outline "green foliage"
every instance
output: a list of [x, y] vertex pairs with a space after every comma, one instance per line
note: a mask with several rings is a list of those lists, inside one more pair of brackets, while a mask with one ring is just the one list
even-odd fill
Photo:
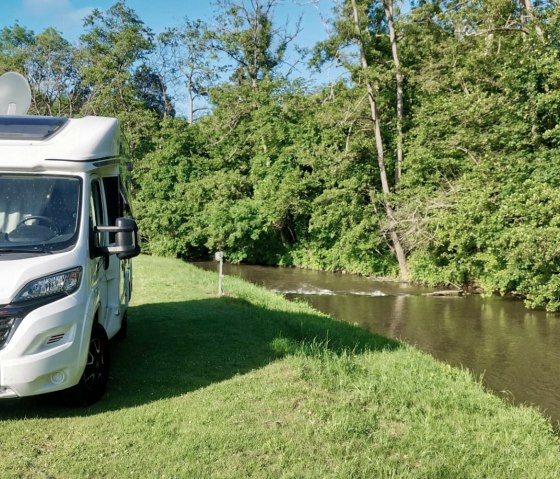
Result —
[[27, 77], [32, 91], [32, 102], [29, 114], [68, 116], [72, 116], [83, 106], [84, 90], [79, 73], [80, 65], [78, 50], [62, 37], [60, 33], [53, 28], [48, 28], [38, 35], [16, 23], [11, 27], [4, 27], [0, 32], [0, 71], [18, 71]]
[[162, 122], [160, 129], [152, 139], [154, 147], [153, 151], [145, 155], [136, 165], [133, 173], [135, 188], [134, 202], [136, 214], [144, 240], [149, 239], [144, 247], [149, 251], [160, 254], [187, 255], [197, 251], [191, 248], [185, 234], [193, 234], [184, 224], [193, 219], [190, 216], [193, 206], [186, 203], [186, 184], [199, 173], [197, 169], [204, 161], [203, 145], [198, 136], [198, 128], [190, 126], [182, 120], [174, 119], [167, 119]]
[[544, 306], [551, 311], [559, 308], [558, 273], [560, 269], [560, 234], [558, 213], [560, 206], [560, 157], [557, 153], [540, 157], [508, 157], [508, 164], [499, 164], [499, 160], [495, 159], [496, 164], [489, 168], [480, 168], [463, 177], [456, 184], [457, 190], [449, 193], [454, 203], [433, 215], [430, 225], [434, 238], [429, 247], [415, 256], [415, 274], [417, 278], [432, 283], [448, 283], [461, 284], [478, 283], [486, 292], [513, 293], [525, 296], [531, 306]]
[[256, 0], [249, 2], [242, 0], [219, 0], [216, 27], [208, 32], [212, 47], [224, 54], [234, 62], [233, 73], [230, 79], [239, 85], [249, 84], [255, 90], [259, 81], [271, 78], [275, 70], [283, 61], [285, 52], [290, 40], [290, 36], [287, 31], [276, 28], [273, 21], [274, 10], [280, 4], [279, 0]]
[[79, 72], [80, 65], [78, 49], [74, 47], [53, 28], [48, 28], [35, 37], [26, 66], [27, 76], [34, 92], [33, 108], [36, 114], [43, 114], [55, 116], [71, 116], [83, 106], [84, 89]]
[[35, 33], [16, 22], [12, 27], [5, 27], [0, 30], [0, 70], [7, 71], [17, 71], [21, 73], [25, 71], [25, 64], [28, 57], [29, 50], [34, 42]]
[[[410, 244], [416, 244], [411, 258], [414, 277], [423, 281], [442, 284], [477, 284], [487, 293], [512, 293], [526, 297], [529, 305], [555, 310], [560, 308], [558, 239], [558, 216], [560, 209], [558, 190], [559, 157], [556, 151], [556, 134], [560, 105], [557, 91], [559, 84], [558, 52], [535, 33], [513, 33], [512, 15], [517, 15], [508, 1], [457, 10], [447, 19], [451, 22], [471, 23], [463, 35], [457, 36], [456, 31], [439, 32], [448, 38], [436, 54], [437, 62], [416, 53], [417, 93], [407, 141], [408, 155], [403, 186], [409, 191], [401, 196], [406, 200], [415, 189], [424, 198], [418, 227], [426, 240], [419, 242], [416, 235], [409, 238]], [[484, 31], [489, 21], [493, 26], [492, 35]], [[432, 57], [434, 44], [424, 46]]]
[[210, 48], [209, 27], [201, 20], [190, 21], [187, 17], [180, 27], [168, 28], [158, 36], [157, 47], [160, 60], [156, 63], [158, 67], [162, 77], [168, 76], [168, 82], [177, 92], [186, 91], [187, 111], [187, 121], [192, 124], [196, 116], [200, 116], [199, 112], [205, 108], [198, 106], [200, 98], [207, 98], [211, 85], [217, 81], [218, 73], [225, 68], [219, 64], [218, 53]]
[[[120, 1], [104, 12], [95, 9], [86, 19], [80, 46], [73, 46], [52, 28], [37, 35], [17, 23], [0, 31], [0, 70], [18, 70], [30, 78], [34, 113], [72, 116], [90, 114], [117, 116], [134, 161], [133, 186], [135, 209], [146, 251], [184, 258], [199, 257], [223, 249], [228, 260], [287, 265], [393, 276], [397, 271], [390, 240], [393, 229], [404, 246], [414, 279], [434, 284], [481, 287], [487, 293], [523, 295], [529, 306], [560, 310], [559, 220], [560, 148], [560, 13], [551, 2], [535, 3], [533, 13], [514, 0], [469, 1], [431, 0], [414, 5], [406, 15], [395, 15], [399, 53], [404, 77], [404, 161], [401, 181], [394, 180], [397, 148], [396, 79], [383, 1], [356, 0], [367, 70], [358, 59], [352, 1], [336, 2], [330, 36], [312, 51], [312, 63], [319, 68], [331, 61], [344, 68], [344, 80], [312, 89], [303, 79], [284, 79], [281, 69], [292, 35], [276, 25], [273, 13], [278, 0], [226, 0], [217, 2], [217, 26], [189, 20], [181, 28], [169, 29], [154, 43], [153, 33], [130, 7]], [[376, 98], [390, 193], [382, 195], [373, 124], [365, 87], [367, 79]], [[175, 109], [168, 89], [171, 85], [178, 96], [175, 101], [188, 105], [188, 121], [174, 117]], [[232, 77], [224, 82], [216, 63], [227, 56]], [[210, 115], [196, 115], [197, 96], [207, 98]], [[384, 203], [390, 203], [394, 218], [388, 218]]]

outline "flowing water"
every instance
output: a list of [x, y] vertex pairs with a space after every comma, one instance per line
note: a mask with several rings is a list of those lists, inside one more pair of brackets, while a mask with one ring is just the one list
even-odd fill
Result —
[[[297, 298], [307, 302], [317, 309], [339, 319], [355, 323], [376, 333], [412, 344], [447, 363], [468, 368], [489, 388], [499, 395], [516, 402], [535, 405], [558, 426], [560, 419], [560, 316], [540, 311], [527, 310], [521, 301], [502, 298], [483, 298], [479, 296], [453, 297], [425, 296], [433, 289], [393, 282], [382, 282], [357, 276], [296, 269], [224, 264], [224, 274], [237, 276], [283, 294], [290, 299]], [[212, 262], [195, 263], [204, 269], [217, 270], [217, 263]]]

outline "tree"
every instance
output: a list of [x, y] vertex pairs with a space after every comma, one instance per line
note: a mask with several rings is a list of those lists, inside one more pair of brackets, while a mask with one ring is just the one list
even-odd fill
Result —
[[105, 12], [96, 9], [84, 19], [84, 26], [86, 31], [80, 38], [83, 48], [82, 52], [85, 62], [81, 73], [85, 81], [92, 85], [92, 95], [87, 104], [86, 109], [98, 114], [114, 114], [124, 111], [135, 99], [135, 93], [131, 82], [133, 71], [153, 48], [153, 35], [150, 29], [146, 27], [133, 10], [127, 7], [124, 2], [117, 2]]
[[410, 261], [413, 277], [437, 284], [478, 285], [488, 294], [513, 292], [527, 298], [529, 305], [558, 310], [560, 257], [556, 251], [557, 232], [559, 161], [557, 153], [559, 100], [555, 92], [559, 86], [558, 50], [551, 41], [557, 28], [557, 13], [552, 10], [542, 13], [543, 35], [523, 25], [523, 11], [516, 2], [498, 1], [465, 4], [453, 2], [427, 4], [414, 11], [405, 33], [404, 54], [410, 61], [409, 87], [414, 89], [405, 146], [407, 153], [398, 213], [416, 219], [416, 227], [409, 232], [408, 243], [413, 245]]
[[271, 78], [278, 66], [282, 64], [287, 48], [300, 31], [300, 21], [296, 26], [295, 32], [289, 34], [286, 28], [282, 29], [274, 27], [273, 16], [275, 7], [279, 4], [279, 0], [218, 0], [217, 4], [220, 11], [215, 28], [209, 32], [212, 46], [235, 62], [232, 80], [240, 85], [249, 83], [254, 90], [258, 88], [258, 82], [266, 78]]
[[35, 36], [34, 32], [22, 26], [17, 22], [11, 27], [5, 27], [0, 30], [0, 69], [7, 71], [17, 71], [21, 73], [25, 73], [25, 65], [29, 50], [34, 42]]
[[221, 68], [217, 66], [217, 55], [211, 48], [207, 25], [200, 20], [192, 21], [186, 19], [184, 24], [177, 28], [171, 28], [162, 33], [158, 38], [161, 49], [160, 57], [163, 65], [167, 65], [166, 69], [172, 82], [177, 85], [180, 97], [186, 96], [187, 110], [187, 121], [192, 124], [197, 113], [206, 107], [197, 105], [199, 99], [207, 99], [211, 85], [216, 82]]
[[[394, 212], [388, 197], [391, 192], [389, 185], [385, 164], [385, 157], [381, 127], [381, 120], [379, 116], [376, 97], [373, 86], [370, 80], [366, 78], [365, 83], [367, 91], [367, 95], [370, 106], [372, 120], [374, 124], [375, 143], [377, 152], [377, 158], [379, 169], [379, 174], [382, 187], [382, 191], [385, 197], [383, 201], [389, 226], [388, 230], [399, 266], [400, 277], [405, 280], [409, 280], [409, 274], [405, 251], [397, 232], [397, 226]], [[356, 32], [355, 40], [359, 46], [361, 68], [366, 71], [369, 67], [364, 44], [362, 29], [360, 23], [360, 13], [359, 13], [356, 0], [351, 0], [352, 4], [352, 11]], [[396, 42], [394, 45], [396, 50]]]
[[136, 92], [137, 98], [143, 103], [144, 107], [151, 111], [156, 113], [160, 118], [175, 117], [175, 110], [170, 97], [167, 92], [167, 85], [163, 76], [146, 64], [141, 64], [134, 72], [132, 79], [132, 86]]
[[397, 158], [395, 172], [395, 184], [397, 187], [401, 180], [403, 160], [403, 132], [404, 110], [404, 75], [402, 69], [399, 52], [394, 15], [394, 4], [393, 0], [383, 0], [383, 4], [388, 26], [390, 39], [391, 49], [395, 71], [396, 89], [396, 112], [397, 116], [396, 121], [396, 154]]
[[534, 27], [535, 31], [541, 40], [544, 41], [544, 35], [543, 30], [538, 21], [536, 17], [532, 0], [520, 0], [520, 4], [522, 9], [521, 24], [524, 25], [529, 22], [532, 22]]
[[79, 76], [79, 66], [78, 51], [53, 28], [48, 28], [35, 38], [32, 45], [29, 49], [25, 69], [33, 94], [32, 106], [34, 111], [39, 114], [71, 117], [80, 110], [86, 93]]
[[16, 23], [13, 27], [4, 27], [0, 32], [0, 70], [9, 70], [21, 72], [29, 81], [32, 94], [32, 102], [29, 113], [44, 115], [72, 116], [80, 109], [85, 93], [78, 74], [79, 64], [77, 49], [66, 40], [54, 28], [48, 28], [38, 35]]
[[147, 56], [154, 48], [153, 33], [142, 21], [133, 10], [126, 6], [125, 2], [119, 1], [105, 12], [96, 9], [84, 19], [85, 33], [81, 36], [83, 65], [80, 73], [90, 92], [88, 99], [81, 110], [82, 114], [90, 114], [114, 116], [121, 120], [130, 150], [138, 156], [148, 147], [151, 135], [154, 131], [157, 117], [156, 111], [146, 108], [144, 101], [142, 89], [138, 89], [138, 82], [134, 82], [135, 72], [139, 72], [137, 78], [142, 77], [142, 69]]
[[[407, 280], [409, 276], [405, 247], [398, 233], [397, 219], [391, 200], [392, 188], [388, 178], [384, 136], [382, 132], [385, 128], [379, 113], [379, 102], [387, 100], [382, 97], [387, 87], [387, 75], [390, 70], [386, 69], [389, 46], [385, 40], [385, 30], [382, 6], [368, 0], [360, 3], [356, 0], [350, 0], [341, 4], [334, 22], [334, 31], [330, 38], [318, 46], [316, 57], [323, 61], [330, 58], [335, 58], [351, 72], [356, 85], [362, 85], [365, 90], [373, 132], [375, 154], [377, 161], [377, 174], [381, 188], [381, 199], [387, 224], [387, 234], [399, 266], [400, 277]], [[357, 50], [357, 62], [352, 62], [352, 46]], [[396, 53], [396, 38], [392, 38], [394, 50]], [[392, 58], [398, 63], [398, 54]], [[402, 101], [400, 93], [396, 96]], [[399, 75], [399, 87], [402, 79]], [[350, 55], [343, 55], [349, 50]], [[399, 165], [395, 168], [398, 173]], [[400, 176], [397, 172], [396, 177]]]
[[182, 257], [188, 257], [204, 250], [204, 241], [196, 236], [193, 225], [196, 217], [197, 208], [186, 195], [191, 188], [189, 184], [205, 173], [204, 166], [207, 161], [202, 133], [195, 125], [191, 126], [181, 119], [167, 117], [162, 121], [161, 126], [153, 135], [154, 149], [139, 159], [133, 171], [133, 178], [138, 187], [134, 199], [135, 211], [147, 250], [154, 253]]

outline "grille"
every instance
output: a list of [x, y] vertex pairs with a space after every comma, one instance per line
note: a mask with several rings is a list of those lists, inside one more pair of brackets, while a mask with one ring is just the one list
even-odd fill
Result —
[[0, 349], [4, 347], [9, 339], [14, 326], [18, 318], [14, 316], [3, 316], [0, 310]]
[[23, 304], [0, 305], [0, 349], [6, 346], [6, 345], [26, 315], [31, 311], [51, 301], [48, 297], [46, 300], [29, 301]]

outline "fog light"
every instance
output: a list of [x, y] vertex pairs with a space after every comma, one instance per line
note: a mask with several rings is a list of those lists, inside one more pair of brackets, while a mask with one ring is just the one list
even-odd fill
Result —
[[65, 378], [65, 376], [64, 372], [60, 371], [56, 372], [51, 375], [51, 382], [55, 385], [60, 385], [64, 382]]

